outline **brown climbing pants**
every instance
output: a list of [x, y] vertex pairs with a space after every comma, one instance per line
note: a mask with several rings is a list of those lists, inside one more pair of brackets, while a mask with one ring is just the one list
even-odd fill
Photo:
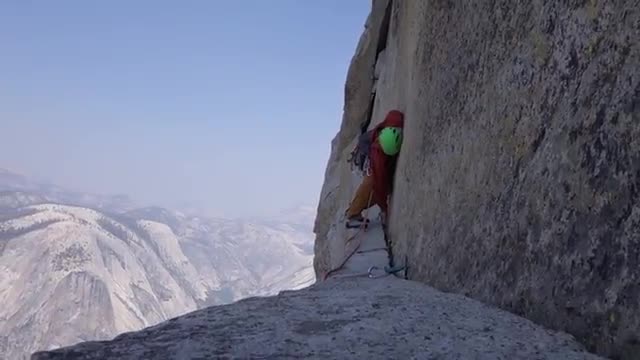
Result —
[[362, 211], [376, 204], [372, 200], [373, 184], [373, 176], [365, 176], [362, 182], [356, 191], [354, 196], [346, 213], [347, 218], [355, 217], [361, 215]]

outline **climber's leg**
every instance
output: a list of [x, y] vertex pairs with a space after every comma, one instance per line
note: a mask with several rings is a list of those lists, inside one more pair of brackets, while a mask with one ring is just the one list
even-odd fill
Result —
[[362, 216], [362, 211], [374, 205], [372, 201], [373, 181], [373, 176], [365, 176], [362, 181], [355, 194], [351, 202], [349, 207], [346, 212], [348, 223], [361, 222], [364, 220]]

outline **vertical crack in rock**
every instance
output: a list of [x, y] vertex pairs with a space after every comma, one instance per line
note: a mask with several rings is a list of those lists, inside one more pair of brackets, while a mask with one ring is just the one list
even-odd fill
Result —
[[375, 1], [347, 77], [343, 123], [332, 147], [316, 223], [316, 271], [320, 274], [345, 255], [332, 229], [360, 180], [349, 173], [346, 159], [359, 131], [374, 123], [390, 108], [402, 109], [406, 117], [404, 145], [398, 163], [392, 201], [389, 235], [395, 259], [408, 259], [411, 278], [444, 290], [463, 294], [523, 316], [551, 328], [569, 332], [594, 351], [613, 358], [632, 359], [640, 329], [640, 303], [629, 300], [640, 297], [640, 194], [640, 42], [640, 9], [636, 0], [564, 2], [536, 0], [528, 2]]

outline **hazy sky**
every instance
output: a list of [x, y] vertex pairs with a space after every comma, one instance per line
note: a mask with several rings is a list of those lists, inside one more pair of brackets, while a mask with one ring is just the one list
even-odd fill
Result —
[[341, 121], [345, 75], [370, 8], [370, 0], [331, 0], [315, 1], [287, 0], [101, 1], [38, 1], [16, 0], [0, 2], [0, 166], [47, 179], [75, 190], [108, 193], [125, 193], [144, 203], [168, 205], [184, 200], [239, 216], [276, 210], [301, 202], [316, 205], [333, 137]]

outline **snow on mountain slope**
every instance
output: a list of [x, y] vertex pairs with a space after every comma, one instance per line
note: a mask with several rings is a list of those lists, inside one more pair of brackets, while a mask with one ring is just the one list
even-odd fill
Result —
[[[127, 238], [118, 238], [99, 225], [101, 215], [93, 210], [55, 205], [38, 205], [36, 213], [0, 223], [0, 231], [6, 243], [0, 261], [0, 302], [9, 306], [0, 307], [0, 334], [5, 334], [7, 347], [2, 353], [11, 354], [82, 340], [108, 338], [118, 333], [148, 326], [196, 308], [196, 302], [180, 284], [169, 269], [155, 264], [163, 264], [162, 256], [155, 253], [148, 243], [127, 232]], [[8, 234], [14, 234], [10, 239], [4, 238]]]
[[314, 244], [311, 235], [281, 223], [274, 225], [236, 220], [190, 217], [161, 208], [145, 208], [122, 214], [115, 214], [86, 208], [47, 203], [5, 210], [0, 215], [0, 303], [5, 304], [0, 310], [0, 352], [8, 359], [20, 359], [37, 350], [67, 345], [86, 340], [108, 339], [122, 332], [140, 329], [207, 305], [224, 304], [249, 296], [274, 294], [285, 289], [296, 289], [313, 283], [312, 256], [303, 248]]
[[[196, 218], [190, 220], [185, 231], [181, 236], [181, 245], [187, 256], [203, 277], [203, 282], [209, 282], [219, 278], [220, 288], [211, 291], [222, 291], [230, 301], [253, 295], [267, 293], [292, 288], [291, 281], [295, 282], [296, 272], [301, 268], [311, 268], [312, 256], [301, 249], [298, 243], [306, 240], [312, 244], [311, 234], [301, 234], [293, 230], [236, 220], [215, 219], [209, 220]], [[217, 304], [222, 303], [213, 295], [205, 301], [210, 304], [215, 300]], [[281, 287], [272, 289], [272, 283], [281, 283]]]

